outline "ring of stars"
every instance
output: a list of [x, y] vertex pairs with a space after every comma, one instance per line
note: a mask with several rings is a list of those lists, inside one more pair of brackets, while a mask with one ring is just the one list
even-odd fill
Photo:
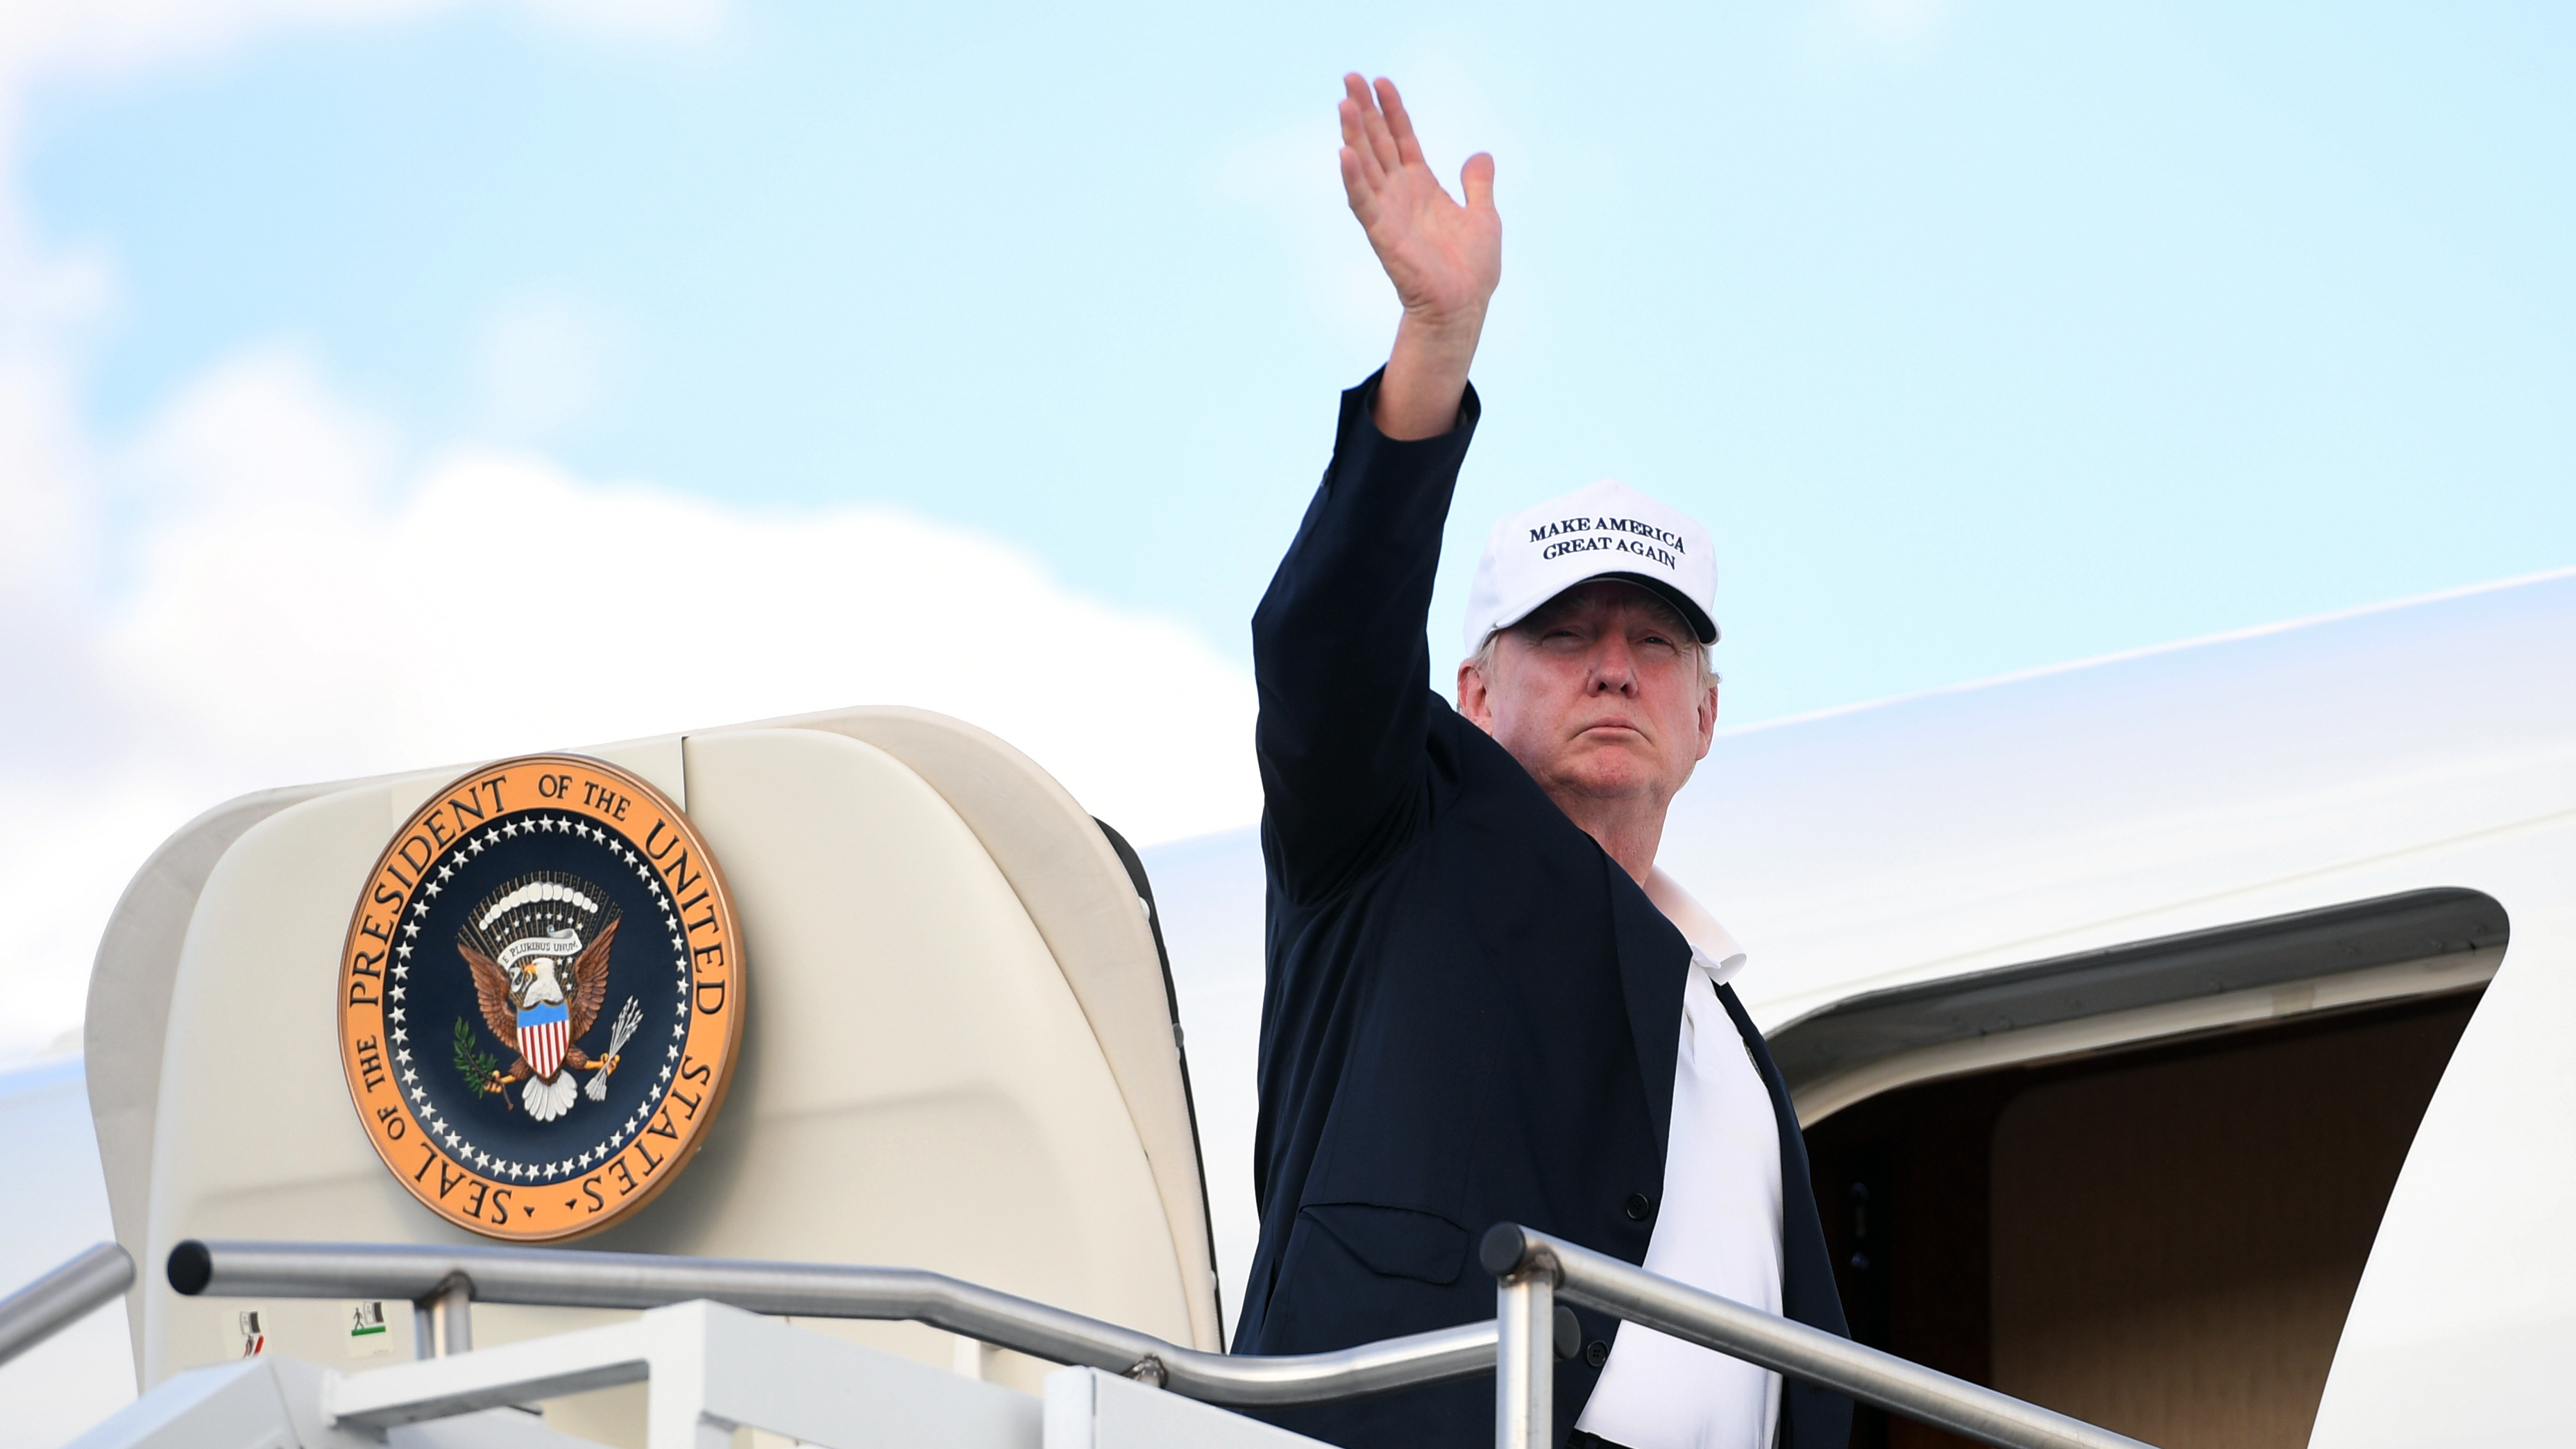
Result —
[[[425, 876], [410, 898], [388, 988], [386, 1015], [399, 1082], [423, 1130], [443, 1145], [449, 1158], [499, 1180], [540, 1184], [567, 1181], [615, 1158], [659, 1112], [687, 1038], [691, 977], [687, 940], [673, 904], [651, 864], [619, 836], [580, 817], [539, 812], [500, 818], [455, 840], [438, 859], [436, 872]], [[405, 1002], [416, 938], [435, 898], [452, 882], [460, 867], [500, 842], [541, 832], [571, 836], [597, 843], [613, 865], [633, 872], [650, 896], [668, 934], [676, 978], [678, 1017], [654, 1086], [633, 1113], [593, 1143], [554, 1161], [525, 1162], [488, 1151], [443, 1113], [413, 1060]], [[622, 1055], [639, 1070], [644, 1044], [630, 1042]]]

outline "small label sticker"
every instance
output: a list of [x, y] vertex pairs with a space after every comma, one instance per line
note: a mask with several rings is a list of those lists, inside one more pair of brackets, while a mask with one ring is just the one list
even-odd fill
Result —
[[391, 1341], [384, 1302], [379, 1299], [347, 1303], [345, 1307], [348, 1341], [348, 1357], [355, 1358], [382, 1355], [391, 1352]]
[[235, 1315], [234, 1344], [239, 1358], [257, 1357], [266, 1350], [267, 1339], [261, 1310], [242, 1310]]

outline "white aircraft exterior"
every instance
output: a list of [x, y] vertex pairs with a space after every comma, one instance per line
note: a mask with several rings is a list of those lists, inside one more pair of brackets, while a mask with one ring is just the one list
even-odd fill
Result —
[[[2165, 1443], [2217, 1429], [2236, 1442], [2301, 1442], [2332, 1449], [2556, 1441], [2564, 1421], [2552, 1371], [2576, 1356], [2576, 1058], [2563, 1045], [2576, 1012], [2576, 574], [2576, 570], [1725, 732], [1672, 813], [1660, 860], [1750, 951], [1737, 987], [1779, 1051], [1816, 1148], [1820, 1193], [1862, 1329], [1967, 1357], [2001, 1387]], [[1261, 970], [1261, 867], [1249, 829], [1147, 850], [1187, 1035], [1227, 1315], [1251, 1250], [1250, 1145]], [[22, 1443], [53, 1443], [107, 1409], [129, 1368], [124, 1335], [92, 1322], [0, 1371]], [[0, 1079], [0, 1118], [20, 1172], [95, 1183], [59, 1064]], [[20, 1279], [106, 1231], [104, 1197], [76, 1189], [27, 1205], [4, 1266]], [[1896, 1323], [1943, 1272], [1983, 1299], [1939, 1322]], [[1903, 1165], [1906, 1132], [1966, 1131], [1975, 1161]], [[2076, 1181], [2103, 1164], [2153, 1167], [2152, 1180]], [[2242, 1360], [2243, 1384], [2208, 1381], [2210, 1355]]]
[[[2177, 1042], [2258, 1052], [2267, 1025], [2312, 1019], [2311, 1033], [2368, 1029], [2379, 1013], [2476, 1008], [2420, 1121], [2393, 1123], [2404, 1166], [2384, 1204], [2347, 1201], [2368, 1260], [2305, 1269], [2359, 1275], [2347, 1320], [2332, 1294], [2282, 1332], [2323, 1330], [2316, 1449], [2555, 1442], [2563, 1422], [2553, 1371], [2576, 1355], [2576, 1153], [2559, 1127], [2576, 1115], [2576, 708], [2576, 571], [2131, 654], [1725, 732], [1673, 810], [1659, 860], [1747, 946], [1751, 960], [1736, 985], [1790, 1073], [1814, 1142], [1843, 1114], [1921, 1083], [2022, 1069], [2066, 1070]], [[1981, 1020], [1840, 1074], [1802, 1074], [1799, 1043], [1844, 1007], [2042, 963], [2366, 902], [2446, 890], [2479, 894], [2501, 909], [2493, 934], [2452, 939], [2356, 970], [2293, 964], [2293, 975], [2234, 990], [2219, 972], [2159, 1001], [2117, 997], [2039, 1024]], [[1249, 830], [1150, 852], [1197, 1062], [1246, 1061], [1258, 1017], [1260, 874], [1257, 841]], [[1222, 1262], [1238, 1274], [1251, 1246], [1247, 1073], [1197, 1068]], [[2150, 1304], [2057, 1305], [2150, 1321]]]

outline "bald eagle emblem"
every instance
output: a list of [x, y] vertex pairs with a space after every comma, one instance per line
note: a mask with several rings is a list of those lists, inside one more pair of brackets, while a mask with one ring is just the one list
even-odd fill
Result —
[[572, 1110], [580, 1094], [574, 1071], [592, 1072], [586, 1095], [601, 1102], [622, 1050], [640, 1022], [640, 1007], [630, 996], [617, 1017], [606, 1054], [592, 1058], [581, 1044], [596, 1022], [607, 994], [610, 958], [622, 914], [613, 898], [598, 886], [564, 872], [542, 871], [505, 881], [472, 910], [456, 937], [456, 949], [472, 973], [475, 996], [485, 1028], [512, 1057], [506, 1069], [484, 1051], [461, 1019], [457, 1027], [457, 1066], [475, 1092], [509, 1097], [513, 1087], [531, 1119], [550, 1123]]

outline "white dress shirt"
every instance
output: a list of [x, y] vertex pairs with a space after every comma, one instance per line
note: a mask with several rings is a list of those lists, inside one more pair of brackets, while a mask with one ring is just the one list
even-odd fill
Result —
[[[1781, 1311], [1783, 1195], [1777, 1123], [1769, 1093], [1715, 988], [1741, 970], [1746, 956], [1722, 927], [1659, 870], [1647, 882], [1647, 893], [1691, 942], [1694, 954], [1685, 978], [1664, 1187], [1644, 1265], [1646, 1269], [1775, 1315]], [[1635, 1324], [1623, 1324], [1577, 1427], [1632, 1449], [1768, 1449], [1777, 1419], [1781, 1378], [1775, 1373]]]

